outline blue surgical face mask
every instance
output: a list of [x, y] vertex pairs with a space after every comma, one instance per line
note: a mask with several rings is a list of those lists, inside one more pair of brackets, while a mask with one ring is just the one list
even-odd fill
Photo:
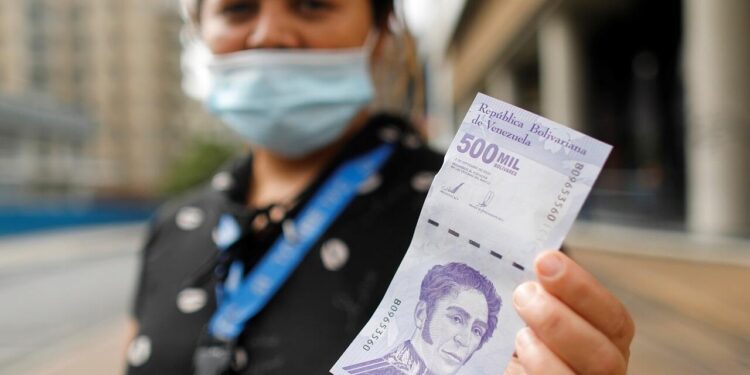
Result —
[[369, 67], [369, 48], [339, 50], [248, 50], [225, 55], [215, 56], [209, 66], [211, 74], [211, 86], [205, 101], [207, 108], [219, 117], [231, 128], [253, 144], [289, 158], [298, 158], [323, 148], [341, 137], [354, 116], [375, 97]]

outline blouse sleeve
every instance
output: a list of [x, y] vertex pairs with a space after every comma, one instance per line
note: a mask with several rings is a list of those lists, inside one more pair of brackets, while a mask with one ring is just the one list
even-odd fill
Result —
[[154, 244], [164, 220], [164, 210], [160, 209], [150, 220], [144, 237], [142, 243], [141, 251], [139, 253], [139, 267], [134, 296], [130, 309], [131, 316], [137, 320], [141, 319], [146, 296], [146, 287], [149, 275], [148, 264], [149, 255], [152, 253]]

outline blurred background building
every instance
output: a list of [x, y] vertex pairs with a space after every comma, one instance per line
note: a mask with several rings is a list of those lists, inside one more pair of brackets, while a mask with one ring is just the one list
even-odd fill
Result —
[[91, 194], [91, 185], [95, 176], [88, 169], [80, 167], [87, 165], [89, 161], [84, 153], [84, 146], [89, 139], [89, 135], [93, 129], [93, 125], [86, 115], [69, 107], [60, 106], [44, 98], [28, 96], [22, 97], [12, 97], [0, 96], [0, 204], [24, 199], [20, 192], [30, 189], [36, 191], [38, 197], [47, 193], [83, 197]]
[[[70, 175], [65, 182], [34, 169], [35, 181], [23, 178], [3, 179], [3, 185], [16, 184], [15, 194], [38, 198], [35, 193], [42, 189], [48, 192], [57, 191], [64, 197], [72, 190], [108, 197], [152, 197], [158, 193], [170, 165], [192, 137], [210, 134], [216, 130], [215, 124], [196, 103], [186, 98], [181, 91], [180, 50], [179, 32], [182, 25], [175, 0], [24, 0], [0, 2], [0, 90], [8, 100], [15, 100], [15, 109], [8, 105], [0, 107], [0, 129], [3, 133], [1, 149], [9, 164], [3, 164], [2, 173], [33, 173], [24, 163], [34, 163], [35, 152], [22, 152], [30, 148], [8, 146], [32, 130], [23, 129], [24, 120], [6, 124], [6, 110], [16, 111], [23, 106], [30, 117], [28, 122], [45, 123], [39, 117], [47, 118], [42, 137], [37, 137], [39, 154], [63, 161], [69, 154], [77, 160], [74, 170], [54, 168], [55, 172]], [[40, 112], [38, 103], [50, 104]], [[5, 185], [6, 198], [11, 193]]]
[[637, 325], [629, 372], [635, 374], [737, 374], [750, 372], [750, 271], [750, 79], [750, 0], [631, 0], [611, 1], [589, 0], [408, 0], [432, 11], [417, 17], [415, 31], [423, 43], [428, 85], [427, 110], [435, 145], [445, 148], [477, 92], [486, 93], [582, 131], [613, 145], [614, 149], [573, 230], [566, 239], [566, 247], [573, 258], [591, 272], [629, 307]]
[[717, 235], [750, 236], [750, 105], [750, 41], [750, 2], [743, 0], [666, 0], [662, 1], [630, 0], [607, 2], [592, 0], [468, 0], [453, 24], [439, 18], [420, 31], [434, 39], [427, 55], [433, 94], [441, 97], [436, 102], [452, 104], [453, 113], [447, 112], [444, 105], [430, 109], [439, 132], [458, 122], [479, 90], [590, 134], [614, 146], [613, 152], [583, 214], [584, 219]]

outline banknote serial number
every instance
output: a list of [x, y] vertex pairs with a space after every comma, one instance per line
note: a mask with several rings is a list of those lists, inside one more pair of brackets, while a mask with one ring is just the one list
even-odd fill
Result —
[[393, 322], [402, 302], [398, 299], [394, 299], [393, 303], [389, 307], [387, 311], [384, 315], [380, 321], [378, 325], [366, 340], [365, 344], [363, 344], [362, 349], [369, 352], [374, 345], [382, 336], [385, 332], [391, 322]]
[[562, 208], [565, 204], [570, 196], [574, 185], [577, 181], [584, 167], [583, 163], [576, 163], [568, 176], [567, 180], [564, 184], [557, 196], [557, 198], [548, 213], [546, 218], [550, 222], [554, 222], [557, 220]]

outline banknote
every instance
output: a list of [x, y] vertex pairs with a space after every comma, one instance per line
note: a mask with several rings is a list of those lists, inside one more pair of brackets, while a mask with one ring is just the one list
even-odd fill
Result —
[[478, 94], [465, 117], [430, 188], [410, 246], [380, 304], [371, 318], [330, 371], [336, 375], [389, 375], [502, 374], [513, 353], [515, 335], [524, 325], [511, 304], [512, 291], [521, 283], [535, 278], [532, 267], [533, 258], [543, 250], [558, 249], [580, 210], [611, 149], [609, 145], [552, 121], [483, 94]]

